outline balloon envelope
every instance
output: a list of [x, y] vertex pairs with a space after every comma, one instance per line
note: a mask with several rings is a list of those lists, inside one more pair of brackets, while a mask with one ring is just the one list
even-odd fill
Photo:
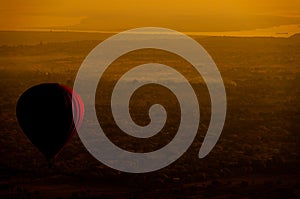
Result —
[[[46, 83], [37, 85], [30, 88], [22, 94], [17, 103], [16, 113], [19, 124], [23, 131], [34, 145], [43, 153], [47, 160], [50, 160], [54, 159], [64, 146], [76, 132], [75, 123], [78, 128], [83, 118], [84, 108], [83, 103], [79, 95], [74, 92], [71, 88], [57, 83]], [[72, 95], [74, 95], [73, 104], [72, 101]], [[74, 115], [71, 113], [74, 112]]]

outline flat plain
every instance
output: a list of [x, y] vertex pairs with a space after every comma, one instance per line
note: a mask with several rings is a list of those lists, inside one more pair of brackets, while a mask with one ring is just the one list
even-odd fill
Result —
[[[103, 165], [92, 157], [82, 144], [76, 134], [54, 162], [54, 167], [50, 168], [41, 153], [33, 146], [19, 127], [15, 114], [15, 109], [18, 98], [25, 90], [34, 85], [47, 82], [58, 82], [72, 87], [77, 71], [87, 54], [99, 43], [110, 36], [110, 34], [60, 32], [0, 32], [0, 119], [0, 197], [17, 198], [188, 198], [300, 198], [300, 161], [299, 157], [300, 137], [300, 35], [295, 35], [289, 38], [255, 37], [250, 38], [236, 37], [194, 37], [208, 52], [217, 64], [224, 81], [227, 94], [227, 115], [225, 125], [219, 141], [211, 153], [203, 159], [199, 159], [197, 155], [209, 124], [210, 112], [210, 101], [205, 84], [201, 78], [194, 78], [185, 60], [171, 53], [152, 49], [140, 50], [126, 54], [113, 63], [101, 80], [104, 85], [99, 85], [96, 97], [96, 110], [108, 137], [121, 147], [131, 151], [151, 151], [161, 147], [173, 139], [178, 120], [177, 104], [166, 97], [159, 100], [166, 105], [171, 116], [164, 132], [148, 140], [139, 140], [118, 132], [109, 116], [109, 91], [105, 92], [105, 84], [110, 85], [120, 77], [122, 71], [115, 68], [127, 69], [143, 63], [154, 62], [171, 65], [184, 73], [195, 89], [200, 102], [201, 118], [199, 130], [195, 140], [186, 153], [171, 165], [158, 171], [144, 174], [132, 174], [120, 172]], [[145, 124], [147, 107], [161, 95], [154, 87], [139, 93], [132, 103], [132, 117], [137, 123]]]

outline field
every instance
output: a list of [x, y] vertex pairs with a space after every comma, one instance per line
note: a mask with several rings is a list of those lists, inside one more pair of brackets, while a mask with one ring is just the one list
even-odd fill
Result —
[[[107, 38], [110, 34], [90, 33], [77, 33], [1, 32], [0, 61], [0, 113], [1, 117], [0, 130], [0, 198], [7, 198], [168, 198], [296, 198], [300, 198], [300, 121], [300, 34], [287, 38], [199, 37], [194, 37], [212, 56], [222, 74], [227, 94], [228, 111], [224, 128], [219, 141], [211, 153], [203, 159], [198, 158], [198, 153], [209, 123], [210, 113], [210, 102], [206, 87], [201, 78], [195, 80], [189, 72], [187, 63], [171, 53], [150, 49], [131, 52], [119, 58], [101, 80], [103, 85], [99, 85], [96, 100], [98, 118], [109, 138], [123, 148], [132, 151], [150, 151], [162, 147], [172, 139], [178, 124], [177, 103], [164, 96], [160, 101], [170, 113], [165, 131], [147, 140], [135, 139], [118, 131], [109, 113], [109, 92], [104, 85], [112, 85], [119, 77], [123, 69], [152, 61], [170, 65], [181, 70], [188, 78], [197, 91], [201, 110], [201, 122], [197, 136], [189, 150], [179, 159], [167, 167], [155, 172], [143, 174], [132, 174], [120, 172], [103, 165], [92, 157], [82, 144], [77, 135], [69, 142], [54, 163], [53, 168], [48, 168], [47, 162], [39, 151], [33, 146], [19, 127], [15, 114], [15, 109], [18, 98], [25, 90], [34, 85], [47, 82], [58, 82], [72, 87], [77, 71], [87, 54], [100, 42]], [[136, 99], [144, 98], [151, 103], [162, 93], [152, 88], [141, 92], [132, 103], [134, 120], [140, 124], [146, 124], [147, 119], [141, 110], [147, 110], [148, 103], [143, 103]]]

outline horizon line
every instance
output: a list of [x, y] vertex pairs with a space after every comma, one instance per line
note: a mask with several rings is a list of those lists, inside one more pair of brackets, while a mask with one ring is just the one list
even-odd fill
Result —
[[[208, 32], [194, 31], [178, 31], [187, 35], [195, 36], [199, 36], [210, 37], [210, 36], [217, 37], [261, 37], [265, 38], [269, 37], [278, 38], [288, 38], [294, 36], [292, 35], [300, 34], [300, 32], [295, 32], [291, 33], [287, 32], [277, 32], [270, 34], [253, 34], [256, 31], [252, 30], [242, 30], [238, 31], [226, 31], [212, 32], [206, 31]], [[108, 31], [102, 30], [89, 30], [71, 29], [67, 29], [45, 28], [21, 28], [19, 29], [0, 29], [0, 32], [53, 32], [57, 33], [61, 32], [68, 33], [90, 33], [111, 34], [116, 34], [124, 31], [126, 30], [119, 30], [121, 31], [113, 30]], [[244, 32], [248, 32], [248, 34], [244, 34], [246, 33]], [[249, 34], [251, 32], [253, 33]]]

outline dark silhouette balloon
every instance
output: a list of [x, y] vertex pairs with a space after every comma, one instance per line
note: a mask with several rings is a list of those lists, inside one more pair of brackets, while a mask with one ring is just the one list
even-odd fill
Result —
[[[17, 118], [20, 126], [29, 139], [43, 154], [50, 163], [53, 160], [76, 132], [75, 124], [79, 126], [83, 118], [84, 106], [80, 96], [74, 92], [71, 88], [57, 83], [45, 83], [31, 87], [22, 94], [17, 103], [16, 112]], [[74, 96], [72, 105], [72, 95]], [[73, 117], [72, 111], [74, 115]]]

